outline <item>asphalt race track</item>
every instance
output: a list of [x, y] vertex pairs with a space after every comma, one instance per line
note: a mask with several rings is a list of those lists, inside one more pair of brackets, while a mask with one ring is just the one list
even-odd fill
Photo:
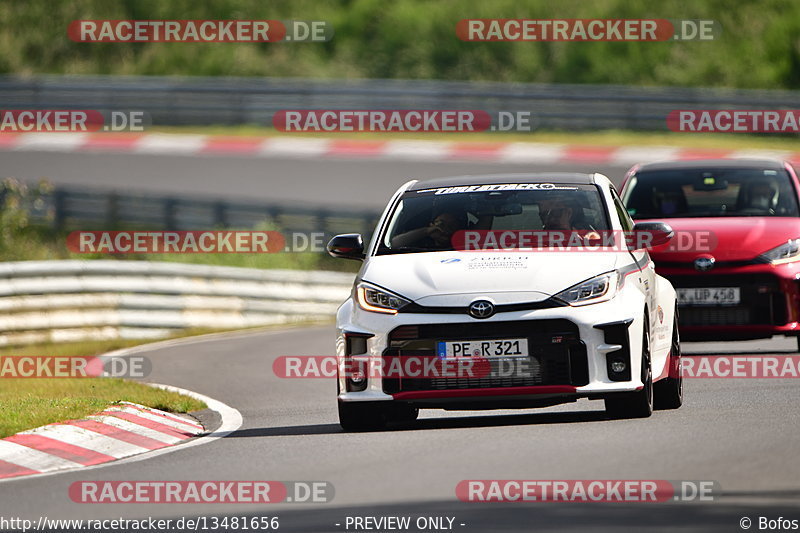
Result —
[[[800, 437], [800, 390], [793, 379], [687, 379], [685, 405], [677, 411], [658, 411], [648, 420], [608, 421], [601, 402], [588, 401], [540, 410], [473, 412], [424, 411], [419, 422], [376, 433], [345, 434], [338, 427], [333, 379], [280, 379], [273, 374], [272, 361], [280, 355], [333, 355], [333, 325], [275, 331], [255, 332], [148, 351], [154, 369], [149, 381], [182, 387], [213, 397], [241, 411], [244, 426], [224, 439], [139, 461], [56, 475], [0, 482], [0, 499], [6, 514], [37, 520], [45, 511], [50, 518], [130, 518], [199, 516], [279, 516], [281, 531], [345, 531], [346, 516], [454, 516], [454, 531], [643, 531], [741, 531], [740, 518], [749, 517], [757, 531], [759, 516], [799, 518], [800, 470], [797, 454]], [[599, 170], [618, 182], [625, 168], [554, 165], [535, 169], [516, 165], [228, 158], [21, 153], [2, 153], [4, 175], [32, 179], [45, 176], [57, 183], [118, 186], [139, 190], [187, 192], [273, 200], [350, 205], [358, 197], [365, 207], [380, 208], [392, 191], [408, 176], [431, 177], [451, 174], [535, 170]], [[328, 504], [210, 505], [77, 504], [70, 500], [67, 487], [80, 480], [238, 480], [329, 481], [335, 488], [335, 499]], [[714, 502], [623, 503], [466, 503], [456, 500], [455, 486], [464, 479], [608, 479], [713, 480], [720, 484], [724, 495]], [[684, 353], [757, 353], [787, 355], [795, 352], [795, 340], [776, 338], [765, 342], [684, 344]]]
[[[273, 376], [271, 362], [279, 355], [330, 355], [334, 333], [331, 325], [247, 334], [147, 352], [155, 368], [150, 380], [192, 389], [220, 400], [241, 411], [245, 424], [227, 438], [138, 462], [0, 484], [3, 507], [22, 517], [38, 518], [45, 507], [49, 517], [69, 518], [166, 517], [217, 515], [279, 516], [284, 531], [344, 531], [345, 516], [402, 515], [454, 516], [460, 531], [503, 531], [584, 530], [589, 524], [606, 531], [679, 528], [694, 530], [735, 531], [742, 516], [792, 517], [800, 494], [800, 467], [797, 460], [800, 391], [793, 380], [687, 380], [685, 406], [676, 411], [656, 412], [649, 420], [607, 421], [600, 402], [587, 401], [541, 410], [489, 412], [485, 413], [426, 411], [418, 423], [378, 433], [344, 434], [337, 424], [334, 381], [321, 379], [283, 379]], [[336, 490], [333, 503], [308, 505], [276, 504], [272, 506], [80, 504], [69, 501], [68, 485], [79, 480], [191, 480], [311, 480], [332, 482]], [[463, 503], [456, 500], [455, 486], [462, 479], [628, 479], [713, 480], [719, 482], [725, 495], [715, 502], [611, 504], [577, 503]], [[685, 344], [688, 353], [791, 353], [793, 341], [779, 338], [755, 343]]]
[[342, 207], [359, 207], [381, 209], [395, 190], [409, 179], [425, 179], [445, 176], [499, 172], [556, 171], [603, 172], [617, 184], [629, 167], [608, 165], [566, 164], [527, 165], [480, 162], [419, 162], [360, 159], [320, 158], [316, 159], [204, 156], [68, 153], [0, 151], [3, 176], [33, 181], [45, 178], [57, 185], [73, 185], [125, 189], [144, 192], [212, 196], [253, 201], [319, 204]]

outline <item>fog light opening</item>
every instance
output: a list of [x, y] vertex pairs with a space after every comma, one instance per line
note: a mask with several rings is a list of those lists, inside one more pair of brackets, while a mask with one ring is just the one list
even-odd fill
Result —
[[611, 370], [615, 373], [621, 373], [625, 371], [626, 369], [626, 365], [624, 361], [620, 360], [615, 360], [611, 362]]
[[344, 375], [346, 378], [346, 388], [348, 392], [360, 392], [366, 390], [368, 383], [368, 377], [367, 373], [366, 362], [359, 360], [355, 360], [349, 357], [346, 357], [346, 365], [344, 371]]

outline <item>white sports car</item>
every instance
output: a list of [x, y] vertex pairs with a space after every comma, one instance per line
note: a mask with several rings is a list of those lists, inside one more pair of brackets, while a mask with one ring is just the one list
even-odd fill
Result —
[[[330, 255], [364, 261], [350, 297], [337, 313], [338, 400], [340, 424], [346, 430], [367, 430], [416, 419], [420, 407], [452, 410], [543, 407], [585, 399], [604, 399], [607, 412], [614, 417], [648, 417], [654, 408], [675, 409], [683, 403], [675, 291], [669, 282], [656, 274], [646, 247], [664, 243], [672, 237], [672, 229], [657, 221], [634, 225], [609, 178], [599, 174], [548, 173], [471, 176], [407, 182], [392, 197], [366, 250], [360, 234], [334, 236], [328, 245]], [[648, 239], [629, 239], [632, 234], [648, 234]]]

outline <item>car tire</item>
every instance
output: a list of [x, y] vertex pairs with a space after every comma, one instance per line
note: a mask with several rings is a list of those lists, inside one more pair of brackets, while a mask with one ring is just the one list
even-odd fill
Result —
[[387, 421], [387, 416], [386, 409], [381, 405], [376, 405], [376, 402], [346, 402], [338, 401], [338, 412], [340, 425], [344, 431], [350, 432], [369, 431], [379, 430], [385, 428]]
[[681, 353], [677, 314], [676, 315], [673, 327], [672, 343], [670, 350], [670, 355], [677, 355], [679, 359], [679, 376], [676, 378], [668, 377], [659, 381], [654, 384], [654, 408], [657, 410], [667, 410], [680, 408], [683, 402], [683, 378], [680, 372], [680, 357]]
[[615, 394], [604, 399], [607, 414], [613, 418], [646, 418], [651, 416], [653, 411], [653, 390], [652, 371], [650, 361], [650, 349], [649, 318], [647, 313], [645, 313], [643, 330], [641, 376], [643, 387], [640, 391]]

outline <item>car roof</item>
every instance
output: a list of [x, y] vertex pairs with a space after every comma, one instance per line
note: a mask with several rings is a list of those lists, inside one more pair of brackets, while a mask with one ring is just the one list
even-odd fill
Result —
[[439, 178], [416, 182], [407, 189], [411, 191], [432, 188], [467, 185], [499, 184], [508, 183], [526, 183], [595, 184], [595, 175], [586, 173], [551, 172], [553, 173], [513, 173], [478, 175], [469, 175]]
[[671, 170], [702, 169], [706, 168], [723, 169], [743, 169], [776, 170], [784, 169], [784, 165], [781, 161], [768, 159], [707, 159], [703, 160], [666, 161], [643, 164], [635, 171]]

